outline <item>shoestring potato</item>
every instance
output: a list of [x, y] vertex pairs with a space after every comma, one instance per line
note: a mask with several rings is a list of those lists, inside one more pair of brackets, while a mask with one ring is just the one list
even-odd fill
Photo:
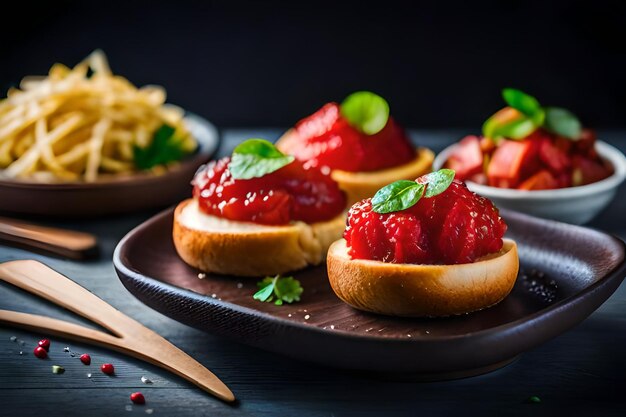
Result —
[[148, 170], [158, 174], [166, 171], [166, 166], [195, 151], [197, 143], [185, 125], [183, 109], [166, 103], [166, 91], [160, 86], [136, 87], [123, 77], [112, 74], [105, 56], [101, 51], [95, 51], [72, 69], [58, 63], [53, 65], [46, 77], [25, 77], [17, 88], [10, 88], [5, 99], [0, 100], [0, 178], [49, 182], [90, 182], [113, 175], [127, 175], [139, 171]]

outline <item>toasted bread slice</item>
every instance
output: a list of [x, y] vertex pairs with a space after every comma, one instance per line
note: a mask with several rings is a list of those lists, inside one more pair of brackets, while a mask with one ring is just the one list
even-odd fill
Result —
[[369, 260], [350, 259], [345, 239], [341, 239], [331, 245], [327, 259], [329, 280], [334, 291], [339, 298], [357, 309], [396, 316], [428, 317], [458, 315], [486, 308], [496, 304], [506, 297], [512, 289], [518, 273], [519, 263], [516, 244], [513, 240], [504, 239], [504, 246], [500, 252], [483, 257], [472, 263], [451, 265], [423, 265], [387, 263]]
[[339, 170], [332, 170], [331, 176], [347, 194], [348, 206], [367, 198], [373, 197], [378, 190], [388, 184], [398, 180], [413, 180], [422, 175], [431, 172], [434, 158], [434, 154], [429, 148], [418, 148], [414, 159], [408, 163], [394, 167], [370, 172], [351, 172]]
[[197, 200], [189, 199], [180, 203], [175, 210], [173, 232], [173, 239], [177, 252], [186, 263], [203, 271], [240, 276], [261, 276], [281, 274], [321, 263], [325, 258], [329, 245], [341, 236], [345, 227], [345, 218], [344, 213], [328, 221], [312, 224], [296, 222], [283, 226], [269, 226], [246, 222], [233, 221], [206, 214], [199, 210]]

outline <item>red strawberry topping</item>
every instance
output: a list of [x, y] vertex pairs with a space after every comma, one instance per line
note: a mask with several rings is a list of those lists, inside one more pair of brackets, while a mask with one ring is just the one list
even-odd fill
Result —
[[431, 264], [451, 264], [470, 263], [483, 256], [499, 251], [503, 246], [502, 238], [507, 228], [494, 205], [490, 201], [471, 192], [462, 182], [455, 179], [446, 191], [433, 197], [423, 198], [410, 208], [397, 212], [382, 214], [372, 211], [371, 199], [364, 200], [354, 205], [350, 210], [348, 216], [348, 226], [344, 233], [349, 249], [350, 256], [354, 259], [368, 259], [394, 263]]

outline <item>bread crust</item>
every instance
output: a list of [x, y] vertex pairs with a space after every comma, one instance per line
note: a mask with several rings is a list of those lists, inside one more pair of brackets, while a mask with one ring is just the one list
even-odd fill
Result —
[[[202, 230], [185, 223], [182, 214], [183, 210], [193, 202], [192, 198], [178, 204], [174, 214], [173, 239], [175, 247], [180, 257], [188, 264], [203, 271], [229, 275], [257, 277], [261, 276], [281, 274], [321, 263], [324, 259], [331, 243], [341, 236], [345, 226], [345, 218], [343, 213], [329, 221], [312, 224], [297, 222], [284, 226], [269, 226], [244, 230], [237, 227], [248, 223], [232, 221], [233, 230]], [[198, 215], [203, 216], [214, 217], [198, 211]], [[230, 221], [223, 219], [218, 219], [222, 223]]]
[[339, 170], [331, 170], [331, 176], [346, 193], [349, 206], [357, 202], [367, 198], [373, 197], [378, 190], [388, 184], [398, 180], [413, 180], [432, 171], [432, 165], [435, 155], [430, 149], [421, 147], [416, 150], [416, 154], [415, 158], [407, 163], [397, 166], [385, 169], [367, 172], [351, 172]]
[[519, 266], [517, 247], [514, 241], [505, 238], [503, 248], [499, 253], [486, 256], [473, 263], [453, 265], [421, 265], [385, 263], [378, 261], [351, 259], [344, 238], [332, 243], [327, 257], [328, 273], [331, 286], [338, 297], [357, 309], [394, 316], [429, 317], [458, 315], [487, 308], [498, 303], [508, 295], [513, 287], [517, 277]]

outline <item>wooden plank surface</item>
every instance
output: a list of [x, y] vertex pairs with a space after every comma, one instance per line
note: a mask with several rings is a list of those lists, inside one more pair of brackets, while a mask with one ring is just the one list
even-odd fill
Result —
[[[43, 416], [150, 415], [200, 416], [261, 415], [265, 416], [426, 415], [564, 415], [624, 415], [626, 404], [623, 389], [626, 384], [626, 289], [624, 285], [591, 317], [571, 331], [522, 356], [508, 367], [487, 375], [462, 380], [431, 383], [412, 382], [408, 379], [335, 370], [297, 361], [230, 342], [182, 325], [147, 308], [127, 293], [117, 278], [110, 261], [115, 244], [127, 231], [154, 213], [141, 213], [91, 221], [46, 223], [53, 226], [74, 228], [96, 234], [100, 239], [101, 255], [98, 260], [78, 262], [34, 254], [22, 250], [0, 246], [0, 261], [32, 258], [40, 260], [73, 279], [122, 311], [170, 340], [217, 374], [233, 391], [240, 401], [232, 407], [205, 394], [179, 378], [148, 364], [102, 349], [52, 338], [50, 360], [39, 360], [31, 353], [38, 339], [44, 336], [0, 327], [0, 416]], [[0, 308], [43, 314], [85, 324], [83, 320], [7, 285], [0, 285]], [[615, 201], [592, 225], [626, 239], [626, 188], [623, 184]], [[462, 131], [417, 132], [415, 136], [421, 144], [437, 149], [461, 137]], [[280, 130], [226, 130], [222, 154], [227, 153], [239, 140], [253, 136], [276, 138]], [[626, 151], [626, 131], [604, 132], [600, 137]], [[62, 349], [68, 345], [77, 354], [89, 352], [93, 363], [87, 367]], [[146, 406], [131, 406], [128, 396], [139, 389], [146, 397]], [[116, 368], [116, 377], [104, 376], [97, 367], [103, 362], [112, 362]], [[65, 374], [56, 375], [51, 372], [51, 365], [65, 366]], [[541, 397], [541, 404], [527, 404], [526, 399], [533, 395]], [[148, 385], [141, 382], [142, 375], [154, 382]], [[9, 340], [13, 335], [25, 344]]]

